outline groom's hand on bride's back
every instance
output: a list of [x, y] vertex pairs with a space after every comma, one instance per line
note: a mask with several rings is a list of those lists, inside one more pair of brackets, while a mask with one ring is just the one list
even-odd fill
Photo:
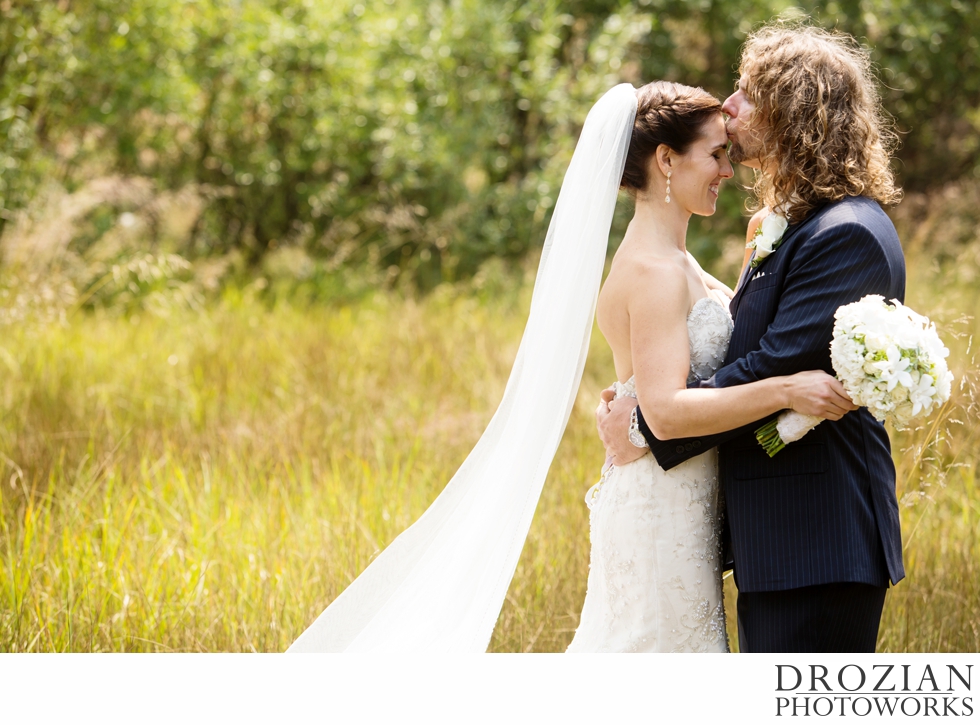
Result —
[[840, 381], [825, 372], [810, 370], [785, 377], [788, 396], [788, 408], [806, 415], [818, 416], [833, 421], [839, 420], [848, 412], [859, 409], [849, 397]]
[[649, 448], [639, 448], [631, 443], [628, 436], [632, 410], [638, 402], [633, 398], [627, 397], [614, 400], [614, 390], [610, 388], [603, 391], [600, 403], [596, 411], [596, 421], [598, 433], [606, 450], [606, 462], [621, 466], [638, 459], [649, 452]]

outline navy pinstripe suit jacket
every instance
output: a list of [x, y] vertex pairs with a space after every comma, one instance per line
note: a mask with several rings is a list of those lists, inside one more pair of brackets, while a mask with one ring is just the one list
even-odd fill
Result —
[[[740, 592], [773, 591], [834, 582], [862, 582], [883, 587], [904, 577], [894, 468], [886, 429], [863, 408], [835, 422], [826, 421], [770, 459], [753, 435], [760, 422], [727, 433], [683, 440], [658, 441], [640, 417], [640, 426], [661, 466], [666, 470], [716, 445], [719, 449], [719, 475], [727, 507], [725, 544]], [[730, 306], [735, 327], [724, 364], [711, 379], [700, 382], [703, 387], [725, 387], [816, 368], [833, 374], [829, 351], [836, 308], [872, 293], [904, 301], [905, 263], [895, 228], [876, 202], [863, 197], [851, 197], [822, 207], [799, 224], [788, 227], [780, 247], [754, 269], [749, 268]]]

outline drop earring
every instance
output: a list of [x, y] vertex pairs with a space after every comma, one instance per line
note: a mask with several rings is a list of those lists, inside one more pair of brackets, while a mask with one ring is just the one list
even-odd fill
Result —
[[667, 175], [666, 192], [665, 201], [668, 205], [670, 202], [670, 182], [671, 172], [668, 170]]

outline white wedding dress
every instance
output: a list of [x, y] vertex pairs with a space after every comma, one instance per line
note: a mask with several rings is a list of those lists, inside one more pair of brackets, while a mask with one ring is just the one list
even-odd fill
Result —
[[[567, 652], [727, 652], [728, 648], [723, 607], [720, 544], [721, 524], [716, 450], [712, 449], [665, 472], [650, 453], [625, 466], [610, 466], [585, 498], [590, 508], [591, 549], [588, 588], [578, 628]], [[733, 325], [727, 310], [712, 297], [698, 299], [687, 318], [692, 366], [689, 379], [710, 377], [725, 357]], [[616, 397], [636, 396], [632, 377], [625, 383], [616, 382]]]

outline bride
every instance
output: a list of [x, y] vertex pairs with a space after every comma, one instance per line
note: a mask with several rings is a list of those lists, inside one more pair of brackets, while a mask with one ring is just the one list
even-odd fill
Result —
[[[607, 92], [590, 111], [563, 184], [544, 246], [525, 332], [501, 404], [479, 442], [447, 486], [417, 522], [395, 539], [289, 648], [289, 652], [452, 652], [485, 651], [519, 557], [544, 480], [574, 403], [585, 360], [614, 207], [621, 186], [634, 193], [637, 208], [599, 298], [599, 324], [614, 353], [617, 395], [638, 396], [654, 434], [664, 439], [729, 430], [787, 408], [836, 420], [853, 407], [834, 378], [816, 371], [724, 389], [686, 389], [688, 378], [709, 375], [724, 357], [731, 329], [724, 286], [701, 271], [684, 246], [689, 216], [713, 214], [721, 181], [732, 175], [720, 102], [702, 90], [658, 81], [638, 89], [624, 83]], [[715, 453], [708, 452], [665, 473], [649, 454], [628, 465], [608, 468], [589, 494], [592, 546], [588, 590], [578, 630], [568, 651], [726, 651], [722, 608]], [[829, 389], [837, 396], [834, 404], [824, 403]]]

